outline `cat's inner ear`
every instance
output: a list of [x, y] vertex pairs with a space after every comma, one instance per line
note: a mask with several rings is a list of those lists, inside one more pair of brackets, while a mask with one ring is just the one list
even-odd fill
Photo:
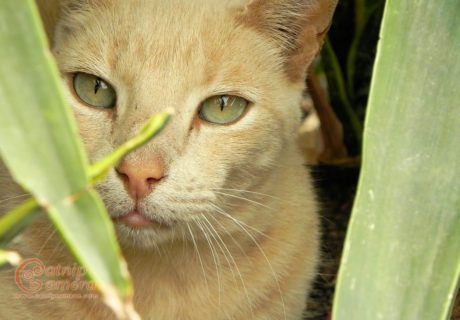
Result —
[[303, 80], [306, 75], [307, 69], [320, 49], [323, 43], [325, 35], [329, 28], [334, 11], [337, 4], [338, 0], [251, 0], [247, 5], [241, 14], [240, 19], [241, 23], [256, 30], [264, 35], [273, 42], [275, 46], [279, 48], [281, 56], [285, 61], [286, 70], [290, 80], [295, 81]]

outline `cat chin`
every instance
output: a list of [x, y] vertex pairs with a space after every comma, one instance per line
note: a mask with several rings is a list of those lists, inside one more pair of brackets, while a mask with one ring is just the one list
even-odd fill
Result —
[[119, 243], [124, 248], [133, 248], [147, 250], [153, 250], [158, 249], [159, 245], [173, 240], [174, 236], [174, 232], [172, 229], [156, 228], [135, 229], [124, 225], [119, 224], [115, 224], [115, 229]]

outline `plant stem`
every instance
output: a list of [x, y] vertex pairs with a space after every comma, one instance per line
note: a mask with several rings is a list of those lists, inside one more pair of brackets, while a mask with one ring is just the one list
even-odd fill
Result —
[[42, 211], [39, 208], [38, 204], [35, 199], [30, 199], [4, 216], [0, 220], [0, 247], [4, 247], [6, 245], [16, 236], [20, 233], [28, 226], [36, 220]]
[[324, 46], [325, 52], [328, 56], [331, 64], [330, 67], [334, 74], [334, 79], [336, 82], [337, 87], [339, 96], [346, 113], [349, 119], [357, 141], [361, 148], [362, 142], [363, 126], [352, 106], [350, 99], [347, 93], [344, 76], [337, 57], [331, 44], [329, 38], [326, 38], [325, 44]]
[[307, 79], [308, 87], [317, 113], [321, 123], [321, 130], [324, 142], [324, 149], [320, 157], [320, 161], [323, 163], [328, 163], [343, 159], [347, 156], [347, 151], [343, 141], [343, 130], [341, 122], [337, 117], [330, 103], [325, 90], [321, 85], [320, 81], [314, 71], [310, 71]]
[[154, 116], [149, 120], [136, 136], [119, 147], [114, 152], [98, 162], [92, 165], [90, 170], [92, 185], [104, 178], [108, 172], [109, 169], [117, 165], [119, 161], [128, 154], [146, 143], [155, 136], [161, 132], [168, 122], [173, 112], [171, 111], [165, 111]]
[[355, 0], [355, 28], [354, 37], [351, 44], [347, 57], [346, 67], [347, 71], [348, 91], [350, 97], [354, 97], [354, 91], [355, 69], [358, 50], [363, 35], [367, 24], [370, 18], [377, 8], [383, 4], [383, 2], [379, 1], [367, 8], [365, 0]]
[[355, 0], [355, 28], [354, 37], [351, 44], [350, 49], [348, 53], [346, 65], [347, 74], [348, 90], [349, 96], [354, 97], [354, 84], [355, 70], [356, 58], [359, 46], [367, 20], [365, 2], [365, 0]]

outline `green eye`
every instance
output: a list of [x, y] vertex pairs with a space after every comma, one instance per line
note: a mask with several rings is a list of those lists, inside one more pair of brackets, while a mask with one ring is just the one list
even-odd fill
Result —
[[202, 105], [199, 115], [200, 118], [211, 123], [223, 125], [225, 124], [229, 124], [237, 120], [242, 116], [249, 104], [248, 100], [237, 96], [224, 95], [212, 97], [206, 100]]
[[73, 82], [74, 90], [78, 97], [85, 103], [96, 108], [111, 108], [115, 106], [116, 98], [116, 93], [113, 87], [105, 81], [97, 76], [84, 73], [77, 73], [74, 77]]

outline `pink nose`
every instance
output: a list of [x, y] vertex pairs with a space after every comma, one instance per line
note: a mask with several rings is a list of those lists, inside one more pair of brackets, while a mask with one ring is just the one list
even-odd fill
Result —
[[161, 160], [139, 161], [133, 162], [124, 160], [121, 164], [117, 166], [115, 170], [122, 181], [123, 181], [128, 192], [132, 198], [137, 200], [145, 198], [152, 192], [153, 186], [163, 179], [165, 175], [165, 166]]

